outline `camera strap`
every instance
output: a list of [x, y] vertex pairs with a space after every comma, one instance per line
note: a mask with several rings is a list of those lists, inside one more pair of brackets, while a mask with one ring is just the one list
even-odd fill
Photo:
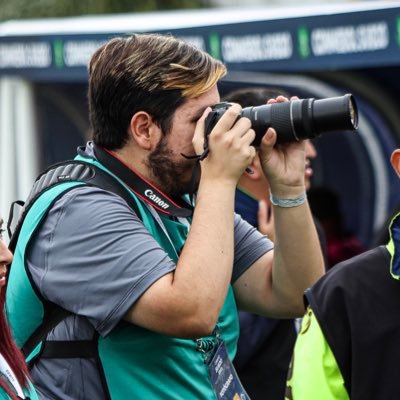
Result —
[[94, 145], [94, 152], [97, 159], [111, 172], [124, 182], [129, 188], [133, 192], [142, 200], [153, 207], [160, 215], [186, 218], [191, 216], [193, 213], [193, 206], [182, 199], [180, 204], [170, 198], [159, 190], [137, 172], [128, 166], [114, 154], [100, 146]]
[[188, 156], [182, 153], [180, 155], [189, 160], [194, 160], [196, 161], [193, 169], [191, 181], [191, 190], [189, 194], [190, 200], [193, 204], [193, 198], [200, 173], [200, 161], [204, 160], [208, 156], [209, 152], [208, 139], [209, 135], [217, 120], [217, 115], [213, 110], [205, 120], [204, 138], [203, 147], [203, 151], [201, 155]]

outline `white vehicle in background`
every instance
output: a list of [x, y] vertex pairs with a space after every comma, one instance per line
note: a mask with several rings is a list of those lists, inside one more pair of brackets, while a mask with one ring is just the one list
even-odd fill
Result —
[[37, 174], [48, 165], [74, 156], [76, 147], [90, 138], [86, 100], [87, 78], [86, 64], [96, 48], [112, 36], [143, 32], [169, 33], [187, 40], [225, 62], [230, 74], [219, 84], [222, 95], [233, 88], [248, 86], [279, 86], [300, 97], [324, 98], [353, 93], [358, 102], [360, 117], [358, 133], [352, 134], [340, 132], [319, 137], [315, 142], [319, 155], [314, 170], [313, 184], [331, 187], [338, 193], [344, 206], [345, 222], [367, 246], [393, 209], [400, 204], [400, 194], [393, 189], [395, 179], [387, 162], [391, 150], [400, 143], [400, 119], [398, 109], [400, 89], [400, 2], [364, 2], [289, 8], [262, 8], [210, 9], [54, 19], [9, 21], [0, 24], [0, 215], [7, 219], [11, 201], [25, 199]]

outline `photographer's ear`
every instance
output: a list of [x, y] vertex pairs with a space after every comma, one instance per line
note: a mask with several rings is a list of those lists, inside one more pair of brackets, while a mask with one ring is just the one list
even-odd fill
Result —
[[395, 171], [400, 178], [400, 149], [395, 149], [391, 156], [391, 163]]
[[161, 130], [158, 125], [154, 123], [153, 119], [148, 113], [143, 111], [139, 111], [132, 116], [129, 127], [129, 135], [132, 140], [141, 148], [145, 150], [151, 151], [155, 148], [158, 143], [160, 139], [162, 134]]

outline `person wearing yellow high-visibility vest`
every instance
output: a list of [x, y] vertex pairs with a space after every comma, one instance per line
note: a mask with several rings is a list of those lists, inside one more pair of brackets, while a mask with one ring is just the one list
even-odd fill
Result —
[[[389, 227], [390, 241], [386, 246], [380, 246], [339, 264], [332, 269], [304, 294], [308, 307], [296, 344], [287, 383], [285, 400], [387, 400], [399, 398], [398, 384], [400, 351], [400, 320], [399, 316], [400, 300], [400, 234], [400, 212], [393, 219]], [[391, 164], [400, 178], [400, 147], [391, 154]]]

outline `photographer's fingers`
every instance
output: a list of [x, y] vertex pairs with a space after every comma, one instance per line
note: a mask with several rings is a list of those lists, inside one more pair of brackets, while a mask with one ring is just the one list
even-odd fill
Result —
[[260, 150], [263, 155], [266, 155], [270, 153], [275, 145], [276, 144], [277, 134], [276, 130], [273, 128], [269, 128], [266, 132], [261, 141]]
[[204, 149], [203, 147], [204, 145], [205, 125], [205, 121], [207, 117], [211, 110], [211, 109], [212, 108], [208, 107], [207, 108], [203, 113], [199, 120], [197, 121], [194, 134], [192, 141], [195, 152], [198, 155], [202, 154]]
[[251, 145], [255, 138], [255, 131], [251, 127], [251, 121], [247, 118], [240, 118], [235, 124], [232, 128], [227, 134], [231, 136], [230, 140], [228, 135], [227, 138], [231, 141], [230, 146], [235, 147], [246, 157], [247, 157], [246, 162], [251, 163], [256, 155], [256, 151], [255, 147]]
[[[288, 101], [288, 98], [281, 95], [279, 97], [278, 95], [275, 99], [273, 98], [269, 99], [267, 102], [267, 104], [272, 104], [279, 103], [283, 102]], [[292, 97], [291, 99], [293, 99]]]
[[241, 117], [232, 128], [233, 135], [235, 135], [244, 143], [242, 144], [247, 144], [249, 145], [254, 141], [255, 137], [255, 132], [253, 128], [252, 130], [251, 122], [248, 118], [244, 117]]
[[217, 176], [221, 179], [226, 178], [236, 184], [238, 179], [245, 169], [252, 161], [256, 153], [255, 149], [251, 144], [255, 137], [255, 133], [251, 128], [251, 123], [249, 119], [240, 117], [241, 107], [237, 103], [228, 108], [224, 113], [212, 130], [208, 138], [209, 148], [209, 155], [202, 161], [202, 168], [203, 176]]
[[222, 116], [215, 125], [210, 133], [215, 137], [219, 137], [226, 134], [226, 132], [230, 131], [236, 121], [240, 118], [240, 114], [242, 109], [239, 104], [233, 103], [232, 106], [227, 109]]
[[233, 104], [224, 114], [212, 131], [209, 138], [210, 144], [211, 142], [213, 149], [218, 142], [219, 151], [223, 151], [225, 157], [228, 151], [236, 152], [238, 157], [241, 152], [241, 158], [245, 157], [246, 161], [251, 162], [254, 157], [256, 152], [254, 147], [249, 145], [254, 141], [255, 133], [253, 129], [251, 129], [251, 121], [247, 118], [240, 117], [241, 107], [237, 104]]

